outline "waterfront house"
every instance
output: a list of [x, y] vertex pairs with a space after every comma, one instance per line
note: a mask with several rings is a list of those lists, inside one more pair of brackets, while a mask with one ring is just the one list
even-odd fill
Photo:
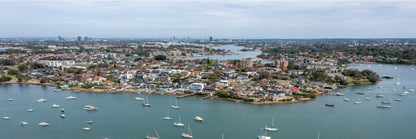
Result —
[[202, 91], [205, 85], [206, 84], [200, 83], [192, 83], [190, 87], [191, 90], [198, 91]]

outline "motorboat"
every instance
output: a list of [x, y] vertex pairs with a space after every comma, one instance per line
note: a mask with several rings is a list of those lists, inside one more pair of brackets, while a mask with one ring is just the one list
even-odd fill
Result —
[[65, 118], [65, 114], [61, 114], [60, 116], [61, 118]]
[[392, 91], [396, 92], [398, 90], [396, 89], [392, 89]]
[[34, 110], [30, 108], [31, 109], [26, 110], [29, 112], [33, 112]]
[[21, 124], [23, 126], [29, 124], [27, 122], [23, 121], [19, 124]]
[[65, 110], [62, 108], [60, 111], [63, 113]]
[[13, 101], [14, 99], [13, 98], [9, 98], [8, 101]]
[[202, 123], [203, 120], [204, 119], [198, 116], [197, 115], [194, 119], [194, 120], [199, 121], [201, 121]]
[[267, 127], [266, 125], [265, 129], [267, 131], [278, 131], [278, 128], [274, 127], [274, 120], [272, 117], [272, 126], [271, 127]]
[[383, 88], [385, 86], [378, 86], [378, 88]]
[[414, 92], [416, 90], [414, 89], [409, 89], [410, 92]]
[[193, 138], [191, 129], [188, 124], [188, 133], [183, 133], [180, 135], [184, 138]]
[[358, 92], [355, 94], [364, 95], [364, 92]]
[[181, 117], [179, 114], [179, 118], [178, 122], [174, 122], [173, 125], [179, 127], [183, 127], [184, 125], [185, 124], [181, 123]]
[[398, 95], [402, 96], [406, 96], [408, 94], [404, 93], [401, 93]]
[[344, 101], [348, 101], [347, 102], [351, 100], [347, 98], [344, 98]]
[[354, 104], [361, 104], [363, 102], [359, 101], [355, 101], [357, 102], [354, 102]]
[[87, 105], [83, 108], [88, 111], [93, 111], [98, 110], [98, 108], [90, 105]]
[[167, 111], [167, 116], [162, 118], [164, 119], [162, 120], [171, 120], [172, 119], [169, 115], [169, 111]]
[[69, 96], [65, 98], [68, 100], [76, 99], [77, 98], [73, 96]]
[[392, 106], [380, 104], [376, 106], [379, 108], [390, 108]]
[[325, 106], [334, 107], [336, 105], [332, 104], [325, 104]]
[[8, 116], [2, 118], [5, 120], [10, 120], [10, 117], [6, 117]]
[[92, 124], [94, 122], [92, 121], [86, 121], [86, 124]]
[[40, 102], [46, 102], [48, 100], [46, 99], [41, 98], [36, 101]]
[[385, 100], [380, 102], [383, 104], [390, 104], [392, 103], [386, 100]]
[[402, 99], [400, 98], [397, 98], [393, 100], [397, 101], [402, 101]]
[[60, 106], [56, 104], [54, 104], [50, 107], [53, 108], [59, 108]]
[[337, 93], [334, 95], [339, 96], [344, 96], [344, 94], [342, 93]]
[[42, 122], [37, 124], [40, 126], [49, 126], [49, 123], [45, 122]]
[[402, 83], [396, 82], [398, 83], [394, 83], [394, 85], [400, 85]]
[[376, 97], [379, 98], [383, 97], [385, 96], [381, 94], [377, 94]]
[[144, 100], [145, 100], [145, 98], [137, 97], [133, 98], [136, 100], [141, 100], [139, 101]]
[[85, 131], [90, 131], [92, 129], [89, 127], [88, 127], [81, 128]]
[[407, 94], [411, 93], [409, 91], [405, 91], [401, 93]]
[[365, 100], [371, 100], [371, 98], [367, 97], [366, 96]]

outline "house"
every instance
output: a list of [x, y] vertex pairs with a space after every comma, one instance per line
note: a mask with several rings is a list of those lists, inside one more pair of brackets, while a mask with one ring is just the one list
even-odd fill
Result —
[[214, 93], [216, 90], [216, 88], [214, 87], [204, 87], [203, 92], [204, 93]]
[[299, 78], [295, 78], [293, 81], [296, 83], [305, 83], [305, 79], [301, 78], [303, 77], [297, 77]]
[[206, 84], [200, 83], [192, 83], [190, 87], [191, 90], [198, 91], [202, 91], [205, 85]]
[[226, 80], [222, 80], [216, 83], [218, 85], [227, 86], [227, 88], [230, 84], [230, 81]]
[[159, 81], [163, 82], [167, 82], [171, 80], [172, 79], [168, 76], [159, 76]]
[[250, 78], [246, 75], [238, 75], [236, 79], [238, 81], [244, 81], [249, 79]]

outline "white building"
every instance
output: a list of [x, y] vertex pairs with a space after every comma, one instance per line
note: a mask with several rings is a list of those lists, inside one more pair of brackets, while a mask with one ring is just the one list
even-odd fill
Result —
[[192, 83], [190, 87], [191, 90], [198, 91], [202, 91], [205, 86], [205, 84], [201, 83]]

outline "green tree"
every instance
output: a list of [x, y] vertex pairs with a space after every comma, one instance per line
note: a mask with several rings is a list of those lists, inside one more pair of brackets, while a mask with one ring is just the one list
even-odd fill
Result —
[[157, 60], [166, 60], [166, 56], [164, 55], [158, 55], [154, 58]]

